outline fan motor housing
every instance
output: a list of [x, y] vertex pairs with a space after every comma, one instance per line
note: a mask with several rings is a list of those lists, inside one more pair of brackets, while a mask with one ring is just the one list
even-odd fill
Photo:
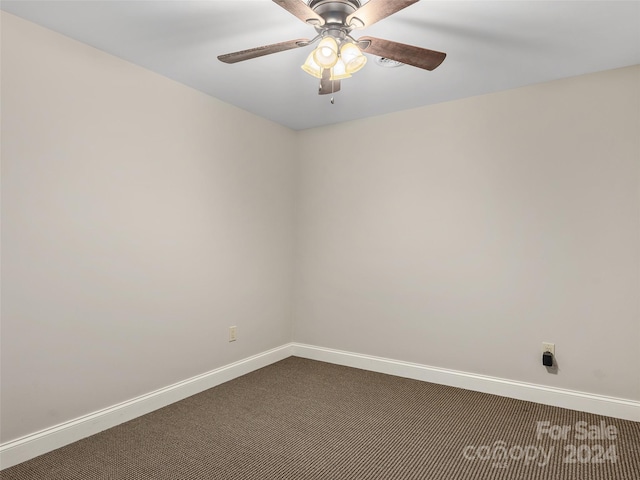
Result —
[[356, 11], [361, 5], [359, 0], [312, 0], [308, 3], [310, 8], [324, 19], [326, 25], [339, 25], [346, 28], [346, 21], [347, 17]]

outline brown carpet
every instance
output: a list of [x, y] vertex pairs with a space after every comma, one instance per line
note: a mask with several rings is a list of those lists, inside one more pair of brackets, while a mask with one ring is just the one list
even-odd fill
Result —
[[[0, 472], [2, 480], [55, 479], [67, 480], [124, 479], [187, 480], [354, 479], [515, 480], [523, 479], [566, 480], [640, 480], [640, 424], [459, 389], [292, 357], [101, 433]], [[570, 427], [565, 439], [537, 433], [538, 422], [548, 422], [544, 430], [556, 435], [562, 427]], [[601, 428], [610, 438], [581, 438], [584, 433], [596, 436]]]

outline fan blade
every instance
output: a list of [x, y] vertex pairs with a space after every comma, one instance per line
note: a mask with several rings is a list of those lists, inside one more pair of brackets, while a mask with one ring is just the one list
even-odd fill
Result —
[[221, 61], [225, 63], [231, 64], [250, 59], [292, 49], [307, 46], [311, 40], [305, 39], [298, 39], [259, 47], [218, 56], [217, 58]]
[[330, 80], [331, 73], [329, 69], [324, 69], [322, 75], [319, 88], [319, 95], [331, 94], [339, 91], [341, 87], [340, 80]]
[[319, 26], [324, 25], [325, 22], [323, 18], [315, 12], [306, 4], [299, 0], [273, 0], [273, 1], [292, 14], [304, 22], [314, 26]]
[[419, 1], [420, 0], [371, 0], [347, 17], [346, 23], [354, 28], [362, 28], [367, 27], [405, 8]]
[[369, 53], [403, 63], [427, 70], [433, 70], [439, 66], [445, 59], [446, 53], [439, 52], [418, 47], [372, 37], [359, 37], [358, 42], [360, 47], [365, 53]]

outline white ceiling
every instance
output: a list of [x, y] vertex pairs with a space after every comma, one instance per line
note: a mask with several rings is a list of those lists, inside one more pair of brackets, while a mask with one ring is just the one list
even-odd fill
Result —
[[270, 0], [212, 0], [198, 1], [144, 0], [66, 1], [2, 0], [2, 9], [149, 69], [251, 112], [297, 130], [351, 120], [613, 68], [640, 64], [640, 1], [506, 1], [445, 1], [423, 0], [364, 30], [353, 32], [353, 36], [369, 35], [445, 52], [448, 56], [440, 67], [431, 72], [408, 66], [397, 68], [381, 68], [370, 55], [366, 67], [342, 83], [342, 91], [335, 95], [335, 104], [330, 104], [330, 96], [317, 96], [317, 81], [299, 69], [312, 47], [301, 48], [230, 65], [219, 62], [216, 55], [298, 38], [313, 38], [315, 31]]

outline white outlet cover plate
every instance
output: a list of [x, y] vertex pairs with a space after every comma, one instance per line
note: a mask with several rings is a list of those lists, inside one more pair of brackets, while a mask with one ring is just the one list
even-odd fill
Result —
[[542, 344], [542, 349], [543, 353], [545, 352], [549, 352], [553, 355], [555, 356], [555, 345], [554, 343], [544, 342]]

